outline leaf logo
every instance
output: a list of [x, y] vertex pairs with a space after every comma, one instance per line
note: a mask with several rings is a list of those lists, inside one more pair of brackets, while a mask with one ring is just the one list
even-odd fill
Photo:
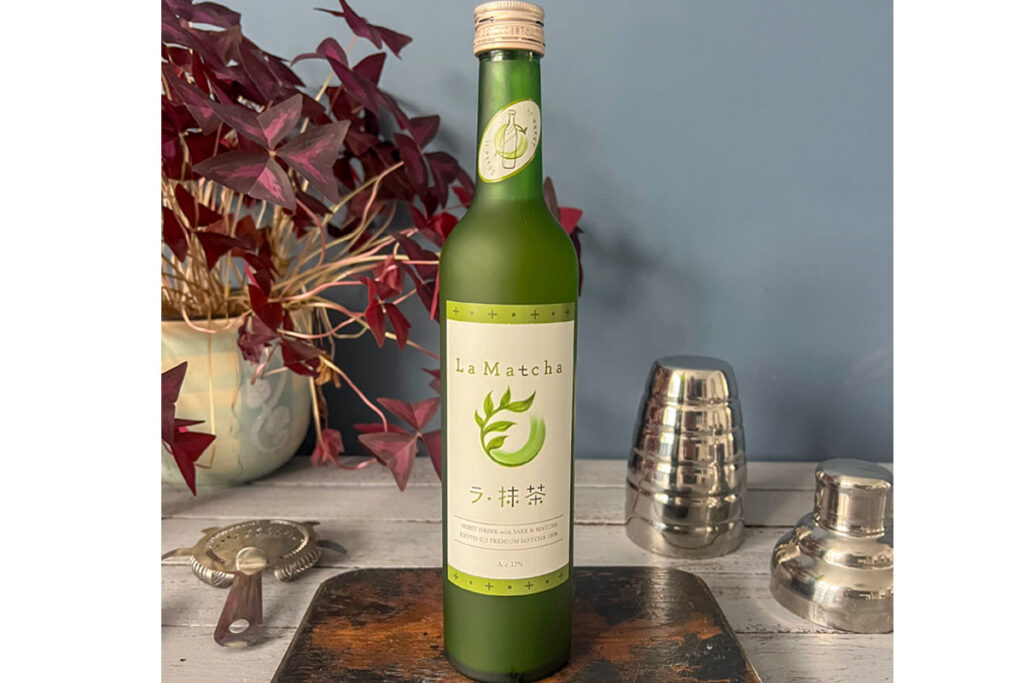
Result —
[[512, 401], [510, 388], [507, 388], [496, 407], [492, 397], [492, 392], [488, 392], [483, 402], [483, 417], [478, 411], [473, 414], [480, 431], [480, 444], [487, 456], [496, 463], [508, 467], [517, 467], [532, 461], [539, 453], [546, 437], [546, 427], [543, 419], [534, 415], [530, 415], [530, 428], [528, 437], [522, 447], [515, 451], [509, 452], [500, 449], [509, 435], [504, 433], [517, 425], [515, 421], [495, 419], [501, 412], [524, 413], [532, 406], [536, 393], [521, 401]]

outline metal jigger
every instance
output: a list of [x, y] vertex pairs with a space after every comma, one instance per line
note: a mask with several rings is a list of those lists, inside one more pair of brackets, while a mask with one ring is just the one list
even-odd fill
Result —
[[652, 366], [644, 399], [641, 403], [627, 478], [626, 529], [628, 537], [643, 548], [672, 557], [697, 559], [721, 556], [735, 550], [743, 540], [743, 495], [747, 484], [742, 423], [735, 377], [729, 364], [718, 359], [695, 356], [674, 356], [659, 359]]
[[783, 536], [774, 548], [771, 561], [771, 592], [780, 603], [795, 614], [820, 625], [861, 633], [885, 633], [893, 631], [893, 537], [892, 518], [893, 480], [891, 472], [876, 464], [854, 459], [835, 459], [823, 462], [816, 468], [815, 511], [800, 519], [794, 529]]

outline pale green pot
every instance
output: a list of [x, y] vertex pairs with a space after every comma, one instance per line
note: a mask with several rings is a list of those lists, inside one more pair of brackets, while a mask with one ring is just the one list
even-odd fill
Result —
[[[306, 434], [310, 419], [311, 401], [309, 378], [287, 370], [267, 375], [269, 371], [282, 367], [278, 351], [261, 378], [252, 381], [255, 366], [244, 359], [236, 344], [240, 318], [200, 322], [196, 325], [219, 330], [215, 335], [192, 330], [184, 321], [162, 321], [162, 370], [166, 371], [184, 361], [189, 363], [176, 408], [176, 418], [204, 420], [190, 430], [215, 434], [216, 438], [196, 463], [197, 488], [238, 484], [265, 476], [280, 467], [294, 455]], [[184, 487], [185, 483], [171, 454], [162, 446], [162, 480], [168, 484]]]

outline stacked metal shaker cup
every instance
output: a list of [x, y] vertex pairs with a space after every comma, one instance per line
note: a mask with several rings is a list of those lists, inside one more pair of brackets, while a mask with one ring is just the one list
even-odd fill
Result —
[[729, 364], [718, 359], [696, 356], [669, 356], [654, 362], [639, 411], [627, 476], [626, 527], [629, 538], [647, 550], [674, 557], [699, 559], [722, 556], [736, 549], [743, 539], [743, 499], [747, 478], [742, 421], [735, 377]]

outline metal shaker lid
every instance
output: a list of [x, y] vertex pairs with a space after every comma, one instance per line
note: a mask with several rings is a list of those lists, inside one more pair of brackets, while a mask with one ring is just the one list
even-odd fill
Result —
[[843, 533], [866, 536], [881, 534], [892, 524], [893, 474], [885, 468], [875, 464], [853, 459], [833, 459], [821, 462], [815, 470], [816, 483], [814, 519], [822, 527]]
[[834, 628], [863, 633], [885, 633], [893, 630], [894, 585], [893, 581], [892, 474], [880, 465], [856, 460], [837, 459], [823, 462], [816, 469], [815, 511], [804, 516], [774, 546], [771, 561], [771, 593], [784, 607], [809, 621]]

